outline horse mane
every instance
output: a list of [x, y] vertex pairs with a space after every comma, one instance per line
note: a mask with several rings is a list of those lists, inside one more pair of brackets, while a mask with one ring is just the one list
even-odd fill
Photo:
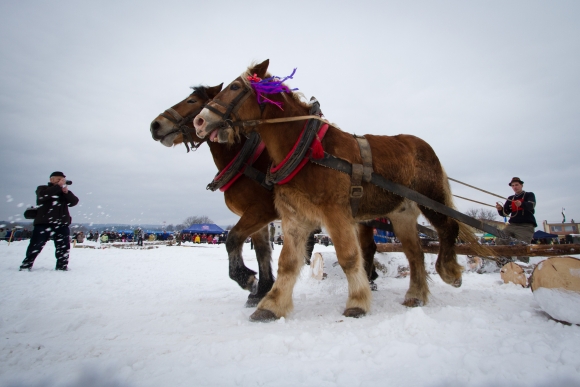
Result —
[[207, 93], [208, 86], [198, 85], [197, 86], [193, 86], [189, 87], [194, 91], [190, 94], [192, 95], [196, 95], [207, 100], [209, 100], [210, 99]]
[[[305, 108], [309, 108], [310, 104], [307, 100], [306, 96], [302, 92], [296, 91], [291, 91], [288, 93], [283, 93], [290, 96], [300, 105]], [[245, 71], [239, 76], [246, 87], [247, 87], [255, 94], [248, 77], [254, 75], [250, 70], [255, 67], [258, 63], [252, 62], [248, 67], [246, 71]], [[269, 71], [265, 73], [264, 78], [272, 77], [272, 75]]]

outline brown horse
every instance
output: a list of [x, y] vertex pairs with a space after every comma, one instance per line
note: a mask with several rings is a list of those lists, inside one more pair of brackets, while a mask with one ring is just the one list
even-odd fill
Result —
[[[242, 175], [224, 194], [225, 201], [228, 208], [240, 217], [239, 221], [229, 232], [226, 244], [229, 260], [229, 276], [243, 288], [251, 292], [246, 303], [248, 307], [255, 306], [273, 286], [274, 278], [271, 267], [272, 262], [269, 235], [267, 225], [279, 217], [273, 205], [273, 199], [272, 192], [263, 188], [256, 182]], [[168, 147], [184, 142], [184, 136], [191, 136], [196, 147], [206, 140], [197, 137], [191, 128], [193, 117], [198, 114], [208, 101], [216, 95], [222, 89], [221, 85], [213, 87], [195, 87], [192, 94], [157, 117], [151, 124], [150, 129], [153, 139]], [[218, 170], [223, 170], [236, 156], [240, 151], [244, 143], [245, 137], [242, 142], [231, 146], [225, 146], [216, 142], [207, 142]], [[243, 245], [248, 236], [252, 237], [259, 267], [259, 280], [256, 280], [255, 272], [245, 266], [242, 255]], [[265, 171], [270, 161], [268, 154], [264, 152], [256, 161], [254, 166]], [[188, 126], [193, 133], [187, 131]]]
[[[259, 185], [256, 181], [243, 175], [225, 191], [224, 198], [229, 210], [242, 217], [229, 233], [226, 244], [229, 260], [229, 276], [243, 288], [254, 292], [249, 295], [246, 306], [256, 306], [272, 287], [274, 280], [271, 268], [272, 259], [267, 226], [271, 221], [279, 218], [274, 205], [272, 192]], [[207, 102], [221, 90], [221, 85], [213, 87], [195, 87], [193, 93], [157, 117], [151, 124], [150, 129], [153, 139], [168, 147], [190, 140], [193, 148], [200, 145], [206, 140], [197, 137], [193, 128], [192, 119], [200, 112]], [[217, 142], [207, 142], [218, 170], [222, 171], [239, 153], [246, 141], [246, 137], [241, 136], [240, 141], [231, 145], [224, 145]], [[365, 267], [370, 282], [378, 277], [374, 267], [374, 255], [376, 248], [373, 239], [373, 228], [361, 224], [359, 233], [361, 246], [365, 254]], [[250, 234], [254, 243], [259, 269], [258, 282], [255, 278], [255, 272], [245, 266], [242, 255], [242, 250], [244, 242]], [[269, 154], [265, 150], [253, 166], [265, 174], [270, 161]]]
[[[457, 262], [453, 246], [461, 228], [455, 220], [366, 182], [362, 183], [363, 195], [355, 217], [351, 208], [351, 178], [347, 174], [309, 162], [291, 179], [275, 187], [275, 205], [282, 218], [285, 241], [279, 260], [278, 278], [271, 291], [260, 302], [251, 319], [255, 321], [267, 321], [287, 315], [293, 308], [292, 291], [301, 266], [305, 240], [312, 229], [322, 222], [329, 232], [335, 245], [338, 260], [346, 275], [350, 288], [344, 316], [360, 317], [370, 310], [371, 296], [362, 263], [360, 246], [352, 241], [357, 239], [356, 222], [382, 217], [389, 217], [409, 261], [411, 272], [410, 286], [403, 305], [416, 306], [427, 303], [429, 292], [423, 254], [416, 229], [417, 216], [422, 213], [438, 231], [440, 248], [436, 266], [437, 272], [445, 282], [457, 287], [461, 285], [462, 268]], [[199, 137], [228, 138], [213, 132], [235, 132], [241, 127], [244, 132], [257, 131], [266, 145], [276, 170], [286, 162], [304, 128], [304, 121], [270, 122], [251, 122], [247, 120], [290, 119], [310, 114], [311, 105], [301, 101], [299, 95], [288, 90], [279, 94], [256, 95], [252, 83], [271, 76], [267, 72], [269, 60], [250, 68], [218, 94], [193, 121]], [[411, 135], [384, 136], [366, 135], [372, 155], [372, 171], [396, 183], [403, 185], [447, 206], [452, 206], [452, 197], [446, 175], [433, 149], [423, 140]], [[321, 143], [325, 152], [354, 164], [362, 164], [363, 160], [356, 138], [331, 125]], [[230, 117], [227, 112], [236, 109], [236, 117]], [[223, 112], [229, 103], [232, 107]]]

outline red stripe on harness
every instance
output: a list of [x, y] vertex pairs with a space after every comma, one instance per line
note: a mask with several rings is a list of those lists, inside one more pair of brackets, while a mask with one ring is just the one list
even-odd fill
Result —
[[[300, 163], [285, 179], [281, 180], [278, 184], [285, 184], [292, 180], [292, 179], [306, 164], [309, 160], [310, 154], [311, 153], [313, 148], [313, 144], [311, 144], [310, 148], [311, 152], [307, 154]], [[274, 172], [281, 168], [290, 158], [293, 153], [297, 147], [298, 143], [298, 139], [297, 142], [289, 153], [281, 163], [275, 167], [270, 168], [272, 172]], [[317, 140], [316, 137], [313, 141], [319, 140], [320, 144], [330, 126], [326, 123], [322, 125], [317, 134]], [[306, 128], [306, 122], [303, 131], [303, 133]]]
[[[262, 153], [265, 147], [263, 140], [258, 146], [255, 151], [246, 164], [247, 165], [252, 165], [258, 158]], [[245, 169], [245, 167], [237, 174], [226, 184], [219, 189], [222, 193], [223, 192], [227, 191], [237, 180], [243, 173]], [[232, 160], [222, 171], [219, 175], [214, 178], [214, 181], [218, 180], [224, 173], [228, 171], [229, 167], [237, 160], [237, 156], [232, 159]]]

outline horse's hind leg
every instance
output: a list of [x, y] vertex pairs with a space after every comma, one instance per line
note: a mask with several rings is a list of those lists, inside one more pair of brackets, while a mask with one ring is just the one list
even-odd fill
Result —
[[419, 214], [419, 210], [414, 202], [405, 199], [402, 205], [393, 212], [388, 215], [392, 222], [395, 234], [400, 241], [404, 252], [409, 262], [410, 272], [410, 286], [405, 296], [404, 305], [410, 307], [422, 306], [428, 302], [429, 289], [427, 281], [428, 277], [424, 262], [424, 255], [417, 232], [416, 221]]
[[374, 235], [373, 228], [368, 226], [364, 224], [358, 224], [358, 238], [360, 246], [362, 251], [363, 262], [364, 268], [372, 291], [377, 290], [377, 287], [374, 281], [378, 276], [375, 266], [374, 261], [374, 256], [377, 249], [376, 244], [374, 241]]
[[368, 277], [363, 267], [362, 260], [362, 255], [360, 247], [357, 243], [357, 231], [355, 226], [349, 221], [350, 208], [346, 208], [349, 212], [348, 216], [340, 209], [333, 208], [324, 211], [325, 217], [324, 223], [334, 243], [338, 261], [346, 275], [348, 281], [349, 295], [344, 313], [345, 317], [362, 317], [369, 311], [372, 297], [368, 281]]
[[459, 231], [459, 225], [455, 220], [445, 215], [437, 213], [428, 209], [422, 208], [423, 214], [435, 228], [437, 230], [439, 242], [439, 254], [436, 263], [436, 269], [442, 280], [447, 283], [455, 287], [460, 287], [462, 283], [462, 275], [463, 267], [457, 263], [454, 247]]
[[256, 322], [265, 322], [274, 320], [288, 315], [293, 309], [292, 293], [297, 278], [304, 263], [304, 257], [306, 250], [306, 244], [309, 234], [317, 225], [310, 224], [304, 219], [297, 219], [294, 217], [282, 216], [282, 227], [284, 231], [285, 238], [278, 262], [278, 269], [277, 278], [271, 290], [260, 302], [256, 311], [250, 316], [250, 320]]
[[259, 278], [256, 292], [250, 294], [246, 303], [246, 307], [253, 307], [257, 306], [260, 300], [269, 292], [273, 285], [274, 281], [274, 277], [272, 271], [272, 252], [270, 244], [268, 227], [266, 224], [262, 229], [251, 235], [259, 266]]

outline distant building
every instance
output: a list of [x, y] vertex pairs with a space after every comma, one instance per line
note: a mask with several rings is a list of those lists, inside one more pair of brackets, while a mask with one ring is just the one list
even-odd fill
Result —
[[573, 220], [569, 223], [555, 222], [549, 222], [545, 220], [543, 222], [543, 228], [545, 232], [557, 235], [562, 236], [573, 234], [579, 234], [579, 223], [575, 223]]

